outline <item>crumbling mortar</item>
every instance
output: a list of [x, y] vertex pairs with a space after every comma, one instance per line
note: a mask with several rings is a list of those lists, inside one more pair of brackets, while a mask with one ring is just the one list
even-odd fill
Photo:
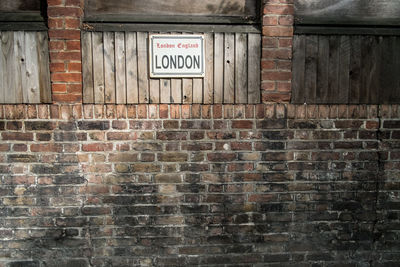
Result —
[[382, 106], [378, 104], [377, 108], [378, 110], [377, 114], [378, 124], [378, 128], [376, 132], [376, 139], [378, 143], [378, 148], [377, 159], [378, 167], [375, 179], [375, 192], [374, 215], [374, 219], [371, 230], [372, 234], [371, 246], [372, 250], [370, 255], [369, 265], [374, 266], [379, 259], [377, 253], [377, 243], [379, 242], [379, 238], [381, 234], [377, 227], [379, 222], [378, 213], [379, 195], [381, 188], [383, 182], [380, 181], [384, 175], [385, 170], [384, 169], [384, 165], [385, 163], [382, 157], [382, 153], [383, 151], [381, 145], [383, 141], [382, 138], [382, 131], [383, 125], [382, 114], [381, 110]]

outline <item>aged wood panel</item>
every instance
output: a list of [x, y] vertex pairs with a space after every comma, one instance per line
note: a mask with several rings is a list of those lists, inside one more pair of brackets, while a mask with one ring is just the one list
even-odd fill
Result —
[[349, 24], [354, 25], [358, 24], [365, 25], [400, 25], [400, 1], [396, 0], [326, 0], [322, 1], [318, 0], [300, 0], [294, 1], [295, 5], [295, 20], [296, 24]]
[[38, 41], [37, 49], [38, 57], [38, 65], [39, 71], [38, 75], [39, 77], [40, 99], [40, 103], [51, 103], [51, 85], [49, 67], [49, 59], [48, 38], [46, 32], [36, 32], [36, 36]]
[[92, 40], [92, 32], [83, 32], [81, 40], [82, 50], [82, 61], [86, 63], [82, 65], [83, 85], [83, 99], [84, 103], [94, 103], [94, 93], [93, 74], [92, 76], [93, 68], [93, 63]]
[[224, 54], [225, 52], [224, 59], [224, 103], [234, 103], [235, 95], [235, 58], [234, 59], [235, 53], [235, 35], [230, 33], [226, 33], [224, 41]]
[[208, 104], [217, 103], [260, 103], [260, 73], [261, 39], [260, 34], [250, 34], [238, 33], [236, 38], [234, 33], [205, 33], [206, 59], [206, 74], [204, 78], [176, 78], [150, 79], [148, 73], [148, 32], [94, 32], [82, 34], [82, 51], [84, 83], [84, 103], [126, 103], [130, 104], [141, 103], [204, 103]]
[[47, 32], [3, 31], [0, 32], [1, 38], [0, 67], [0, 103], [47, 103], [51, 101], [50, 77], [49, 68], [49, 62], [47, 40]]
[[13, 12], [32, 11], [40, 11], [41, 1], [43, 0], [1, 0], [0, 3], [0, 12]]
[[99, 33], [95, 32], [97, 33], [93, 33], [92, 38], [93, 44], [92, 48], [93, 52], [93, 70], [94, 90], [95, 93], [94, 96], [95, 103], [101, 104], [104, 103], [104, 85], [105, 87], [104, 80], [105, 82], [104, 75], [104, 60], [103, 33]]
[[224, 72], [224, 34], [222, 33], [215, 33], [214, 36], [214, 103], [223, 103], [223, 95], [224, 81], [223, 79], [224, 75], [223, 70]]
[[126, 73], [125, 42], [125, 34], [122, 32], [118, 32], [116, 33], [115, 34], [115, 52], [116, 86], [116, 103], [119, 104], [123, 104], [127, 103], [126, 77]]
[[116, 71], [115, 64], [115, 37], [114, 33], [110, 32], [105, 32], [103, 36], [104, 44], [104, 68], [105, 90], [105, 103], [116, 103], [116, 82], [115, 77], [116, 79], [115, 69]]
[[247, 103], [247, 93], [248, 86], [247, 67], [247, 34], [237, 33], [235, 35], [235, 103]]
[[[399, 66], [398, 60], [400, 52], [398, 44], [400, 37], [394, 36], [342, 36], [338, 35], [326, 36], [318, 36], [317, 49], [308, 45], [309, 40], [317, 37], [310, 35], [295, 35], [293, 49], [293, 83], [292, 102], [297, 103], [360, 104], [399, 103], [400, 79], [398, 74]], [[316, 77], [316, 86], [314, 86], [314, 77]], [[312, 59], [315, 55], [317, 60]]]
[[248, 34], [248, 49], [247, 47], [248, 53], [248, 103], [259, 103], [261, 95], [260, 90], [260, 86], [261, 82], [260, 75], [261, 47], [260, 49], [261, 37], [259, 34]]
[[213, 102], [213, 83], [214, 79], [213, 74], [213, 69], [214, 49], [213, 34], [211, 33], [206, 33], [205, 36], [205, 60], [206, 64], [204, 81], [203, 90], [203, 103], [206, 104], [212, 104]]
[[85, 16], [88, 21], [130, 21], [148, 21], [159, 22], [163, 21], [174, 22], [209, 22], [212, 17], [218, 20], [228, 22], [235, 18], [241, 18], [236, 21], [253, 21], [258, 15], [258, 4], [257, 0], [205, 0], [201, 1], [183, 0], [166, 0], [162, 1], [154, 0], [121, 0], [117, 1], [95, 0], [85, 0]]
[[139, 90], [139, 103], [148, 103], [149, 101], [149, 87], [148, 64], [148, 33], [142, 32], [138, 32], [137, 35], [138, 62], [138, 76], [139, 84], [138, 82]]
[[126, 32], [126, 73], [127, 103], [138, 103], [138, 78], [137, 65], [138, 61], [137, 56], [137, 38], [135, 32]]

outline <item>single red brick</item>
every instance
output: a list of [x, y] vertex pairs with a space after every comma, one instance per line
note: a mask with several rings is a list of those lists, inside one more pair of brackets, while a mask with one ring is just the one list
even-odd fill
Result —
[[47, 15], [50, 17], [69, 17], [67, 16], [74, 17], [81, 17], [83, 13], [81, 8], [79, 7], [74, 6], [72, 7], [57, 7], [49, 6], [47, 10]]
[[[136, 118], [136, 105], [128, 105], [127, 108], [127, 118]], [[161, 115], [160, 116], [161, 118]]]
[[74, 30], [68, 29], [70, 30], [63, 30], [51, 29], [47, 32], [49, 33], [49, 38], [54, 39], [74, 40], [79, 40], [80, 38], [80, 30]]
[[80, 73], [53, 73], [52, 72], [51, 77], [52, 82], [81, 82], [82, 80], [82, 74]]
[[65, 28], [68, 29], [79, 29], [80, 25], [80, 19], [78, 18], [66, 18], [65, 21]]
[[291, 80], [291, 72], [277, 71], [263, 71], [262, 75], [262, 79], [265, 80], [271, 80], [275, 81], [279, 80], [280, 81]]
[[51, 63], [50, 66], [50, 70], [52, 73], [55, 72], [64, 72], [65, 70], [65, 64], [63, 63]]
[[57, 6], [62, 5], [63, 1], [64, 0], [47, 0], [47, 5], [50, 6]]
[[70, 40], [66, 41], [67, 50], [78, 50], [78, 52], [81, 48], [81, 44], [80, 40]]
[[262, 34], [266, 36], [279, 37], [289, 37], [293, 36], [293, 27], [287, 26], [263, 26], [262, 29]]
[[66, 93], [67, 91], [67, 85], [65, 84], [52, 84], [52, 92], [57, 93]]
[[253, 127], [253, 122], [248, 120], [234, 120], [236, 121], [232, 121], [232, 128], [235, 129], [252, 129]]
[[190, 113], [190, 105], [182, 105], [182, 118], [187, 119], [189, 119], [191, 114]]
[[278, 38], [274, 37], [263, 36], [262, 39], [262, 47], [265, 48], [274, 48], [278, 47]]
[[79, 62], [71, 62], [67, 64], [68, 68], [68, 72], [81, 72], [82, 70], [82, 64]]
[[58, 52], [50, 52], [50, 59], [51, 61], [62, 60], [81, 60], [81, 56], [80, 52], [72, 51], [60, 51]]
[[210, 119], [211, 117], [211, 105], [202, 105], [202, 118], [205, 119]]
[[161, 104], [159, 108], [159, 117], [163, 119], [169, 118], [168, 117], [168, 105], [166, 104]]
[[65, 42], [64, 41], [56, 40], [50, 40], [49, 43], [49, 47], [50, 51], [57, 51], [64, 50], [65, 44]]
[[263, 16], [263, 25], [277, 25], [278, 23], [278, 16]]
[[64, 20], [65, 22], [64, 18], [49, 18], [48, 21], [48, 25], [49, 29], [63, 29], [64, 27]]
[[65, 5], [68, 6], [72, 6], [81, 7], [81, 0], [65, 0]]
[[221, 104], [217, 104], [213, 106], [213, 118], [216, 119], [222, 118], [222, 106]]
[[146, 119], [147, 117], [147, 105], [143, 104], [141, 104], [137, 106], [137, 112], [138, 118]]
[[265, 102], [286, 102], [290, 101], [290, 94], [288, 93], [263, 93], [262, 98], [264, 103]]
[[180, 105], [170, 105], [170, 117], [173, 119], [179, 119], [180, 117]]
[[82, 84], [68, 84], [67, 87], [67, 91], [68, 93], [77, 94], [77, 93], [81, 94], [82, 92]]
[[192, 104], [192, 108], [191, 115], [192, 118], [201, 118], [201, 105], [199, 104]]
[[274, 60], [262, 60], [261, 63], [261, 67], [263, 70], [266, 69], [275, 69], [275, 64]]
[[93, 143], [91, 144], [82, 144], [82, 151], [92, 152], [97, 151], [111, 151], [113, 147], [113, 144], [111, 143]]
[[277, 85], [277, 90], [281, 92], [291, 92], [291, 82], [278, 82]]
[[276, 90], [276, 86], [275, 82], [272, 82], [262, 81], [261, 87], [263, 90], [270, 91], [274, 91]]
[[80, 94], [53, 94], [53, 101], [56, 102], [80, 102], [82, 99], [82, 95]]
[[282, 59], [286, 60], [291, 59], [292, 55], [292, 53], [291, 49], [281, 48], [277, 49], [263, 49], [262, 52], [262, 59]]
[[286, 16], [279, 16], [279, 25], [290, 26], [294, 24], [294, 17], [290, 15]]
[[293, 38], [289, 37], [282, 37], [280, 38], [279, 39], [279, 48], [292, 48], [293, 40]]

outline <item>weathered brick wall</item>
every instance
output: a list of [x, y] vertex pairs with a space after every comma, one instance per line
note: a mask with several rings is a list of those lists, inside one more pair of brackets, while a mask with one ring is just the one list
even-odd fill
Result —
[[95, 105], [0, 105], [0, 206], [0, 266], [165, 266], [215, 265], [236, 266], [396, 266], [400, 264], [399, 218], [400, 106], [314, 106], [278, 104], [255, 105], [139, 105], [135, 106]]

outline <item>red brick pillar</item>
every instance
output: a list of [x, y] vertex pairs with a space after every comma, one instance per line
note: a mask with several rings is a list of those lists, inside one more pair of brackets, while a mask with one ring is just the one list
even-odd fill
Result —
[[294, 7], [293, 0], [264, 0], [262, 30], [262, 59], [261, 63], [262, 73], [262, 102], [289, 102], [291, 94], [291, 67], [293, 31], [293, 23]]
[[50, 67], [52, 87], [52, 96], [54, 102], [81, 102], [82, 98], [82, 82], [80, 32], [81, 19], [83, 14], [83, 0], [47, 0], [48, 6], [49, 45], [50, 53]]

